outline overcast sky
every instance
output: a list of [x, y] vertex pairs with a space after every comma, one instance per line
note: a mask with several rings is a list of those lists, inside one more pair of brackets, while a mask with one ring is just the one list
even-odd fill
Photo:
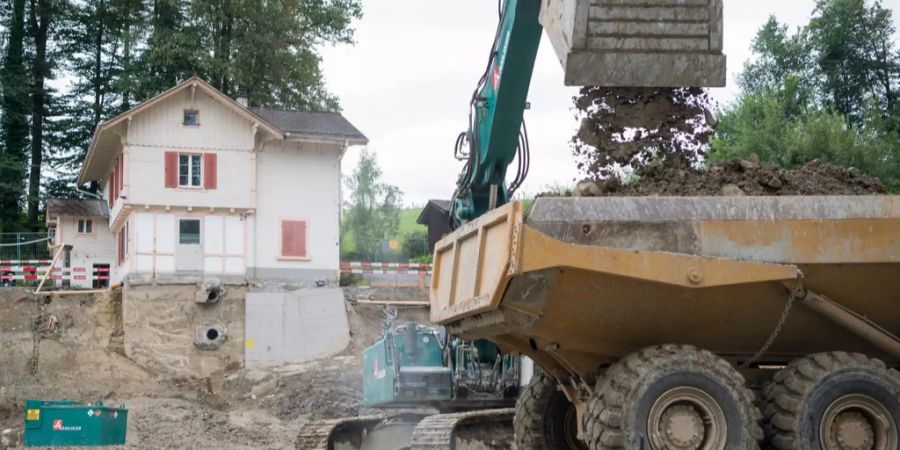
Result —
[[[370, 138], [369, 150], [376, 153], [385, 182], [398, 186], [404, 193], [404, 203], [421, 205], [431, 198], [450, 198], [461, 166], [452, 156], [452, 145], [458, 133], [465, 129], [470, 95], [484, 68], [496, 25], [496, 3], [492, 0], [363, 0], [364, 17], [356, 23], [356, 45], [328, 48], [323, 51], [325, 77], [329, 90], [340, 97], [344, 115]], [[529, 95], [531, 109], [526, 112], [532, 151], [532, 170], [522, 190], [533, 194], [554, 183], [571, 185], [578, 176], [569, 142], [577, 125], [571, 107], [576, 89], [563, 86], [563, 71], [545, 36], [541, 46]], [[728, 57], [729, 87], [713, 90], [714, 100], [729, 102], [737, 91], [734, 78], [750, 55], [749, 48], [752, 38], [771, 13], [794, 27], [807, 23], [815, 0], [725, 0], [725, 52]], [[360, 148], [354, 148], [344, 158], [343, 171], [348, 175], [357, 164]], [[895, 24], [900, 23], [900, 0], [884, 0], [883, 4], [894, 11]]]

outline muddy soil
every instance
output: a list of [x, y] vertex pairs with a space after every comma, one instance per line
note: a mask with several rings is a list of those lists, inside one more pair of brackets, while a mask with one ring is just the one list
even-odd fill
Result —
[[686, 164], [677, 165], [667, 164], [652, 165], [636, 172], [637, 178], [628, 184], [615, 177], [598, 182], [587, 180], [580, 183], [572, 194], [578, 196], [726, 196], [744, 195], [763, 196], [820, 195], [869, 195], [886, 194], [886, 188], [877, 178], [869, 177], [855, 170], [814, 161], [794, 170], [761, 164], [758, 160], [732, 160], [704, 169], [695, 169]]
[[[85, 301], [83, 312], [77, 301], [60, 313], [73, 315], [71, 330], [41, 339], [41, 366], [37, 375], [29, 374], [23, 350], [3, 361], [16, 367], [0, 366], [0, 376], [15, 372], [15, 376], [0, 377], [0, 429], [22, 428], [24, 400], [28, 398], [67, 399], [88, 402], [101, 400], [108, 405], [125, 405], [129, 410], [127, 449], [224, 449], [293, 448], [296, 434], [307, 421], [358, 415], [362, 411], [362, 381], [361, 352], [380, 335], [385, 316], [383, 306], [347, 304], [351, 332], [351, 345], [339, 355], [321, 360], [271, 368], [253, 368], [234, 370], [217, 379], [164, 378], [145, 371], [119, 353], [115, 345], [95, 345], [97, 336], [76, 333], [79, 323], [101, 311], [98, 306]], [[30, 341], [33, 320], [39, 312], [34, 298], [21, 293], [0, 290], [0, 337], [10, 342]], [[425, 309], [400, 310], [400, 319], [426, 319]]]

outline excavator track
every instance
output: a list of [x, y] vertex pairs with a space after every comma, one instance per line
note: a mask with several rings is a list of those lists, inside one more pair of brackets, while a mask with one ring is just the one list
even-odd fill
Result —
[[[515, 410], [509, 408], [458, 413], [433, 415], [427, 417], [420, 422], [414, 431], [410, 450], [453, 450], [476, 449], [510, 449], [512, 444], [512, 422]], [[458, 445], [457, 439], [463, 441]], [[500, 431], [509, 431], [505, 433]]]
[[[432, 415], [403, 414], [391, 417], [375, 416], [344, 418], [318, 421], [305, 424], [298, 434], [295, 446], [296, 450], [324, 450], [347, 449], [396, 450], [400, 448], [414, 450], [511, 450], [513, 434], [512, 423], [515, 409], [495, 409], [470, 412]], [[398, 442], [399, 436], [405, 436], [406, 441]], [[410, 438], [409, 429], [413, 427]]]
[[373, 427], [385, 419], [381, 416], [365, 416], [361, 417], [344, 418], [316, 421], [308, 423], [303, 426], [298, 434], [295, 446], [296, 450], [329, 450], [333, 448], [330, 443], [337, 433], [348, 432], [352, 434], [354, 430], [360, 430]]

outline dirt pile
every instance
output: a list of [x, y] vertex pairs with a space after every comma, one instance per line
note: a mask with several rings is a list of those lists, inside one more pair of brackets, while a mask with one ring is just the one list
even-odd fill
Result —
[[[106, 297], [53, 299], [49, 304], [23, 292], [0, 290], [0, 348], [5, 349], [0, 354], [0, 432], [6, 427], [21, 431], [24, 400], [28, 398], [65, 399], [92, 402], [102, 399], [106, 405], [125, 405], [129, 408], [128, 448], [143, 450], [162, 448], [226, 449], [292, 448], [297, 431], [308, 421], [373, 413], [362, 408], [362, 375], [361, 352], [380, 335], [386, 315], [383, 306], [346, 303], [351, 332], [351, 345], [340, 355], [311, 362], [274, 367], [236, 369], [216, 378], [168, 378], [148, 373], [120, 354], [114, 338], [119, 329], [106, 323], [116, 321], [116, 303], [105, 303]], [[34, 322], [43, 313], [58, 318], [55, 331], [34, 341]], [[427, 309], [401, 309], [398, 315], [401, 320], [427, 321]], [[352, 297], [378, 299], [399, 294], [371, 288], [364, 293], [353, 292]], [[28, 363], [35, 341], [39, 346], [40, 363], [36, 374], [31, 374]]]
[[886, 194], [886, 189], [879, 179], [864, 175], [856, 170], [813, 161], [799, 168], [792, 170], [762, 164], [756, 159], [744, 160], [733, 160], [704, 169], [693, 169], [686, 164], [676, 165], [651, 165], [636, 172], [636, 180], [626, 183], [615, 177], [598, 182], [587, 180], [579, 183], [572, 195], [579, 196], [730, 196], [751, 195], [756, 196], [827, 195], [861, 195]]

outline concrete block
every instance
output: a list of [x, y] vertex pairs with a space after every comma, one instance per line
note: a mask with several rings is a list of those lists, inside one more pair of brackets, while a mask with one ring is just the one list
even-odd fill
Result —
[[663, 51], [667, 52], [678, 51], [704, 51], [709, 49], [709, 41], [707, 37], [693, 38], [675, 38], [669, 37], [661, 38], [639, 37], [593, 37], [588, 39], [588, 45], [589, 49], [623, 51]]
[[655, 7], [609, 6], [591, 6], [589, 17], [592, 20], [620, 20], [643, 21], [673, 21], [706, 22], [710, 20], [710, 11], [707, 7], [679, 6]]
[[631, 35], [652, 37], [657, 36], [697, 36], [706, 38], [710, 33], [709, 23], [676, 22], [608, 22], [594, 21], [589, 23], [589, 33], [591, 36], [608, 35]]
[[626, 53], [579, 52], [569, 55], [564, 84], [574, 86], [597, 85], [599, 80], [603, 80], [602, 85], [614, 87], [671, 86], [694, 86], [721, 87], [726, 85], [726, 56], [719, 54], [693, 53]]
[[703, 6], [708, 4], [710, 0], [590, 0], [590, 4], [593, 6], [611, 6], [615, 5], [636, 6], [679, 6], [683, 5], [692, 6]]
[[312, 288], [286, 292], [258, 292], [248, 293], [246, 327], [247, 325], [245, 364], [249, 367], [267, 366], [310, 361], [334, 355], [344, 350], [349, 343], [349, 328], [342, 289], [336, 288]]

